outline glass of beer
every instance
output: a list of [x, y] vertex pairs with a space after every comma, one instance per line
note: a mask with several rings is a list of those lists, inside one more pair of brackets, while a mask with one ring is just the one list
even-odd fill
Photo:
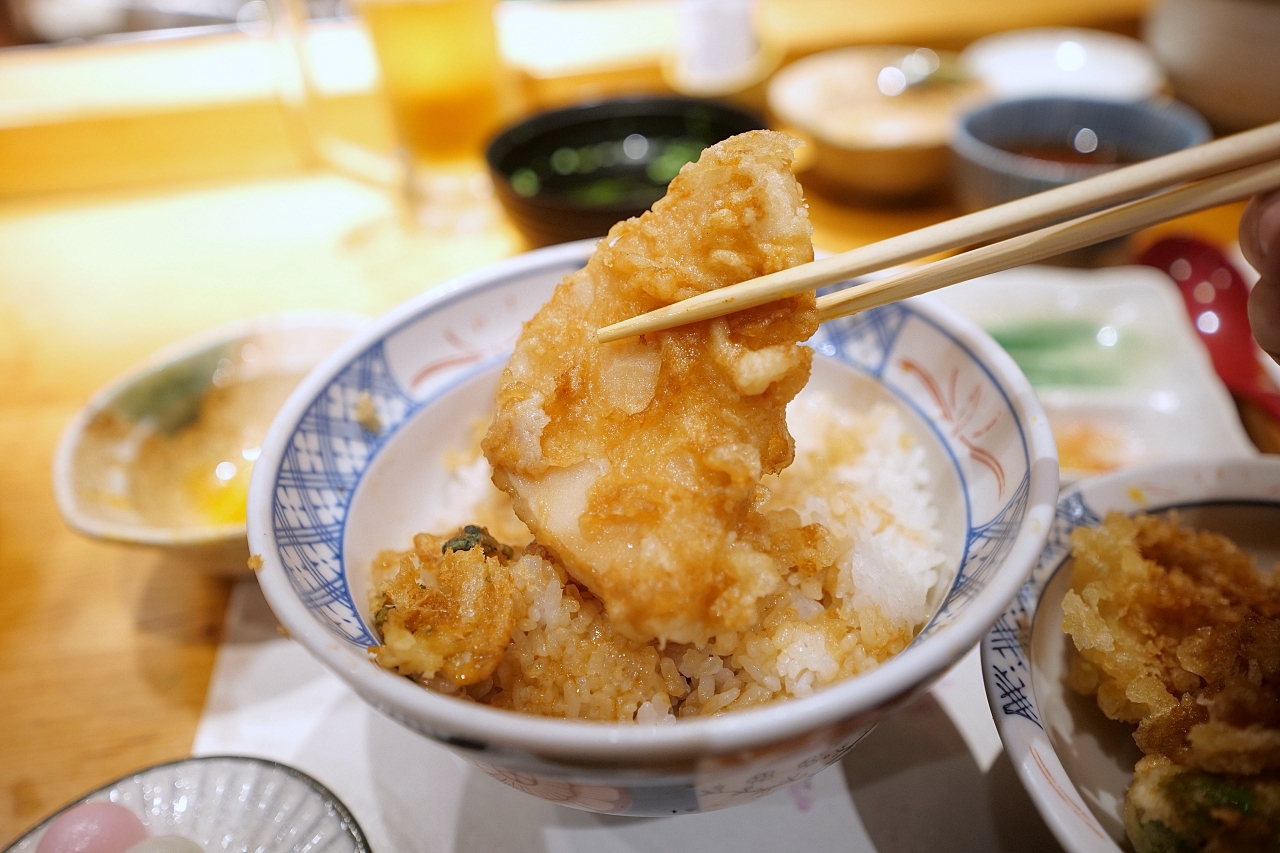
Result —
[[356, 7], [371, 34], [406, 167], [408, 203], [420, 226], [461, 228], [487, 223], [494, 215], [492, 188], [481, 161], [484, 144], [511, 109], [511, 92], [499, 53], [493, 16], [495, 0], [357, 0]]
[[493, 23], [493, 0], [358, 0], [357, 9], [371, 34], [400, 141], [414, 168], [457, 173], [475, 165], [483, 145], [502, 119], [504, 79]]

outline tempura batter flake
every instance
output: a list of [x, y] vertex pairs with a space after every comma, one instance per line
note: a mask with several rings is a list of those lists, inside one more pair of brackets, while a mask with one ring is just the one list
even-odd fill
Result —
[[423, 533], [414, 537], [414, 549], [403, 553], [382, 552], [372, 565], [375, 583], [374, 620], [381, 631], [384, 642], [374, 650], [376, 659], [383, 667], [424, 680], [440, 677], [457, 686], [477, 683], [489, 677], [500, 663], [515, 624], [514, 585], [507, 564], [514, 555], [511, 548], [495, 541], [484, 528], [470, 526], [446, 538]]
[[1073, 560], [1071, 590], [1063, 597], [1064, 626], [1079, 652], [1069, 673], [1069, 684], [1079, 692], [1096, 694], [1099, 706], [1110, 718], [1138, 724], [1133, 739], [1145, 754], [1126, 797], [1125, 821], [1128, 834], [1139, 853], [1178, 850], [1244, 851], [1280, 846], [1280, 591], [1280, 576], [1259, 570], [1250, 556], [1220, 535], [1183, 529], [1174, 522], [1151, 516], [1128, 517], [1112, 512], [1098, 529], [1079, 528], [1072, 534]]

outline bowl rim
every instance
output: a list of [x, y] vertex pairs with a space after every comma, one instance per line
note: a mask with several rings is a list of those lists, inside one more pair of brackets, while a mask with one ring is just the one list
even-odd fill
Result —
[[[1005, 707], [1020, 702], [1039, 720], [1039, 709], [1031, 676], [1030, 637], [1043, 593], [1070, 556], [1069, 547], [1052, 557], [1053, 543], [1047, 544], [1040, 562], [999, 621], [980, 642], [980, 655], [985, 692], [998, 734], [1023, 786], [1059, 843], [1071, 853], [1118, 853], [1122, 851], [1083, 801], [1041, 724]], [[1262, 502], [1280, 508], [1280, 457], [1224, 456], [1148, 463], [1077, 481], [1065, 490], [1058, 502], [1056, 522], [1066, 518], [1074, 529], [1082, 507], [1102, 514], [1113, 507], [1086, 504], [1089, 495], [1126, 490], [1154, 481], [1200, 485], [1199, 498], [1189, 494], [1172, 501], [1155, 501], [1130, 512], [1156, 512], [1207, 503]], [[1225, 470], [1261, 471], [1270, 487], [1270, 497], [1243, 493], [1239, 488], [1224, 494], [1196, 476]], [[1006, 653], [1016, 644], [1022, 662], [1011, 662]], [[1022, 674], [1009, 675], [1013, 668], [1024, 670]]]
[[147, 766], [119, 776], [60, 806], [17, 835], [0, 853], [12, 853], [23, 843], [45, 828], [54, 820], [67, 811], [89, 801], [94, 797], [140, 775], [177, 766], [218, 761], [257, 765], [280, 771], [304, 784], [322, 798], [327, 806], [332, 807], [347, 828], [356, 845], [356, 853], [370, 853], [369, 843], [363, 829], [350, 809], [332, 790], [305, 772], [282, 762], [256, 756], [223, 754], [211, 754], [186, 757]]
[[[932, 50], [943, 60], [959, 67], [959, 53], [953, 50], [926, 48], [899, 43], [852, 45], [824, 50], [801, 58], [787, 64], [771, 77], [766, 87], [766, 100], [769, 111], [784, 125], [784, 132], [801, 134], [822, 145], [840, 152], [861, 154], [914, 153], [944, 151], [948, 148], [949, 134], [943, 133], [934, 137], [902, 143], [887, 143], [876, 145], [851, 145], [834, 140], [815, 126], [812, 117], [801, 115], [783, 95], [782, 88], [796, 84], [825, 64], [837, 62], [844, 57], [871, 54], [900, 54], [904, 56], [920, 49]], [[971, 82], [977, 82], [978, 78], [970, 74]], [[958, 122], [960, 116], [953, 116], [952, 123]]]
[[1101, 165], [1066, 163], [1046, 160], [1012, 152], [981, 140], [970, 129], [971, 122], [994, 112], [1037, 104], [1068, 104], [1107, 110], [1132, 110], [1160, 119], [1167, 118], [1185, 127], [1193, 136], [1190, 147], [1212, 140], [1213, 133], [1206, 120], [1191, 107], [1171, 99], [1163, 102], [1109, 100], [1104, 98], [1063, 95], [1045, 95], [1002, 99], [981, 105], [962, 116], [957, 123], [950, 142], [951, 149], [958, 157], [999, 174], [1055, 183], [1077, 181], [1113, 170], [1118, 167], [1110, 164]]
[[245, 523], [213, 524], [198, 527], [167, 527], [109, 521], [95, 517], [81, 510], [75, 488], [75, 453], [89, 424], [126, 389], [147, 376], [210, 349], [265, 331], [307, 328], [346, 329], [354, 332], [371, 321], [368, 316], [357, 312], [315, 309], [287, 311], [234, 320], [196, 333], [168, 344], [118, 374], [94, 392], [65, 425], [55, 448], [51, 472], [55, 503], [65, 522], [78, 533], [97, 539], [124, 543], [171, 547], [200, 546], [237, 540], [245, 536]]
[[975, 645], [1020, 588], [1048, 534], [1057, 492], [1057, 450], [1038, 398], [1011, 358], [974, 323], [927, 299], [913, 302], [913, 308], [944, 326], [994, 374], [1026, 431], [1029, 486], [1027, 513], [1001, 565], [1015, 567], [995, 574], [970, 603], [966, 617], [908, 648], [874, 671], [835, 684], [811, 696], [709, 718], [650, 726], [544, 718], [461, 701], [429, 691], [406, 678], [381, 670], [328, 630], [312, 614], [293, 589], [278, 555], [271, 515], [276, 476], [286, 446], [307, 407], [342, 368], [380, 338], [489, 281], [567, 262], [585, 262], [598, 240], [590, 239], [532, 251], [455, 278], [406, 302], [356, 334], [307, 377], [285, 403], [269, 431], [250, 484], [248, 530], [250, 551], [263, 560], [257, 577], [267, 601], [287, 631], [370, 703], [394, 718], [424, 721], [439, 737], [460, 746], [497, 746], [573, 762], [613, 761], [649, 765], [677, 759], [750, 750], [813, 732], [915, 695]]

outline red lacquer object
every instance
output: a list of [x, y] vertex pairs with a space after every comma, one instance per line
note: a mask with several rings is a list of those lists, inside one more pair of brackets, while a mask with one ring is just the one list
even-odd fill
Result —
[[1180, 289], [1190, 319], [1209, 352], [1216, 372], [1231, 393], [1248, 400], [1266, 411], [1274, 418], [1280, 419], [1280, 393], [1258, 360], [1260, 352], [1253, 340], [1247, 313], [1248, 287], [1235, 267], [1218, 248], [1199, 240], [1190, 238], [1169, 238], [1157, 242], [1140, 257], [1139, 263], [1160, 269], [1170, 276]]

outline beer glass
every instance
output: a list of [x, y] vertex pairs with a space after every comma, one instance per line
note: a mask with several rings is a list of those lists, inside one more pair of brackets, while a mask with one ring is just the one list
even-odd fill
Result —
[[430, 169], [452, 169], [475, 158], [501, 118], [503, 77], [493, 24], [493, 0], [357, 0], [356, 8], [371, 35], [400, 141], [412, 162]]
[[301, 73], [303, 112], [314, 155], [329, 166], [358, 178], [392, 186], [400, 192], [415, 223], [433, 229], [464, 229], [491, 221], [497, 211], [482, 159], [483, 145], [500, 124], [514, 113], [514, 87], [499, 54], [493, 17], [494, 0], [355, 0], [355, 9], [370, 34], [398, 139], [397, 163], [327, 134], [314, 109], [317, 97], [300, 39], [306, 23], [305, 0], [283, 0], [284, 12], [279, 23]]

